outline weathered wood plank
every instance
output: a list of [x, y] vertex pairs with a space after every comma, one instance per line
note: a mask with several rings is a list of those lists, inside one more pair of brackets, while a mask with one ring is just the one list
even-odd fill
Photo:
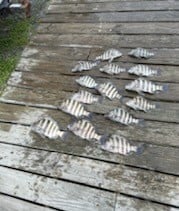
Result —
[[37, 33], [67, 34], [172, 34], [179, 34], [179, 23], [177, 22], [170, 22], [164, 23], [160, 22], [156, 23], [144, 22], [146, 23], [122, 23], [118, 24], [112, 23], [43, 23], [39, 24], [38, 28], [37, 29]]
[[[18, 199], [8, 196], [0, 194], [0, 210], [5, 211], [13, 211], [11, 210], [16, 211], [54, 211], [57, 209], [53, 209], [37, 205], [36, 205], [32, 203], [27, 202], [23, 200]], [[127, 198], [126, 200], [128, 200]]]
[[54, 14], [56, 15], [51, 14], [47, 15], [39, 20], [41, 21], [39, 22], [46, 23], [67, 23], [65, 22], [74, 23], [97, 23], [104, 22], [108, 23], [113, 22], [113, 23], [128, 22], [177, 22], [179, 21], [178, 11], [146, 11], [144, 12], [123, 12], [93, 13], [86, 13], [70, 14], [72, 13], [64, 14]]
[[[61, 91], [75, 92], [79, 90], [80, 86], [76, 83], [75, 79], [79, 78], [79, 75], [72, 76], [66, 75], [59, 75], [59, 76], [52, 74], [44, 74], [29, 72], [13, 72], [8, 82], [8, 85], [32, 89], [42, 88], [45, 90], [55, 90], [56, 92]], [[168, 90], [153, 95], [149, 94], [145, 94], [146, 97], [153, 100], [172, 101], [178, 102], [179, 100], [179, 85], [175, 83], [168, 83]], [[135, 92], [126, 91], [125, 89], [125, 85], [129, 84], [132, 80], [127, 80], [115, 79], [115, 77], [112, 81], [114, 85], [120, 89], [122, 93], [123, 96], [128, 96], [132, 97], [137, 95]], [[99, 83], [103, 83], [111, 80], [109, 79], [111, 78], [103, 78], [99, 77], [99, 78], [95, 77], [96, 82]], [[156, 83], [160, 85], [165, 85], [165, 83]], [[97, 93], [97, 91], [93, 90], [92, 91], [93, 93]]]
[[[179, 205], [178, 199], [179, 195], [179, 187], [178, 189], [179, 178], [163, 174], [124, 166], [102, 162], [74, 156], [56, 153], [29, 149], [22, 147], [13, 146], [4, 144], [0, 144], [0, 148], [2, 152], [1, 156], [0, 165], [26, 171], [40, 174], [53, 177], [60, 179], [65, 179], [69, 181], [78, 182], [92, 186], [104, 188], [111, 191], [115, 191], [134, 196], [140, 197], [158, 202], [161, 202], [177, 206]], [[135, 178], [134, 185], [130, 179]]]
[[[155, 144], [165, 145], [167, 140], [173, 142], [172, 136], [178, 145], [176, 131], [173, 135], [171, 130], [161, 132], [159, 128], [154, 128], [152, 132], [150, 129], [146, 128], [141, 132], [145, 134], [143, 135], [137, 128], [133, 128], [133, 132], [132, 129], [130, 135], [128, 130], [126, 137], [133, 142], [134, 138], [138, 131], [141, 134], [143, 142], [134, 142], [134, 143], [138, 144], [142, 143], [146, 143], [144, 151], [140, 156], [133, 154], [129, 156], [124, 156], [117, 154], [110, 153], [102, 151], [95, 143], [82, 140], [78, 138], [70, 133], [68, 133], [68, 137], [65, 142], [59, 140], [50, 141], [47, 139], [43, 139], [39, 136], [31, 132], [30, 131], [30, 127], [19, 125], [8, 124], [0, 123], [0, 131], [1, 136], [0, 138], [1, 142], [6, 143], [24, 146], [30, 147], [38, 149], [43, 149], [56, 152], [60, 152], [69, 154], [74, 155], [86, 157], [109, 162], [110, 161], [119, 164], [129, 165], [134, 167], [138, 167], [147, 169], [156, 170], [165, 173], [171, 174], [178, 175], [179, 171], [179, 167], [178, 163], [179, 157], [179, 147], [160, 146]], [[102, 121], [101, 125], [97, 125], [94, 121], [92, 123], [96, 126], [101, 134], [106, 134], [119, 133], [125, 135], [125, 127], [117, 128], [113, 128], [107, 127]], [[61, 116], [60, 119], [51, 114], [50, 116], [59, 122], [64, 128], [71, 122], [68, 116], [64, 117], [64, 121]], [[169, 129], [171, 125], [166, 124], [162, 128], [169, 126]], [[151, 134], [155, 129], [155, 132], [153, 136]], [[152, 139], [147, 139], [150, 135]], [[128, 138], [127, 135], [133, 137]]]
[[176, 211], [179, 209], [175, 208], [167, 207], [162, 205], [156, 204], [151, 204], [151, 203], [144, 200], [142, 200], [131, 198], [127, 198], [122, 195], [118, 195], [117, 197], [117, 201], [115, 211], [145, 211], [143, 210], [152, 211], [156, 211], [160, 210], [165, 211]]
[[[103, 115], [94, 115], [92, 120], [96, 126], [96, 127], [100, 129], [101, 133], [105, 133], [106, 132], [110, 134], [116, 132], [114, 131], [119, 130], [128, 138], [134, 140], [138, 140], [142, 142], [152, 143], [156, 144], [174, 146], [179, 146], [178, 140], [177, 138], [179, 134], [178, 130], [179, 126], [176, 124], [170, 123], [170, 124], [163, 122], [147, 121], [147, 117], [143, 128], [135, 126], [131, 127], [126, 127], [116, 123], [112, 123], [111, 121], [104, 121]], [[4, 122], [12, 122], [29, 125], [43, 115], [50, 115], [56, 119], [56, 115], [60, 117], [59, 121], [63, 128], [65, 129], [70, 122], [71, 117], [69, 115], [65, 114], [60, 111], [56, 111], [55, 107], [54, 105], [54, 110], [49, 110], [46, 108], [53, 108], [53, 106], [49, 104], [45, 105], [46, 104], [37, 104], [33, 103], [33, 96], [30, 92], [26, 92], [22, 93], [22, 90], [18, 90], [19, 96], [29, 96], [29, 100], [32, 99], [29, 103], [27, 99], [26, 101], [14, 101], [15, 104], [21, 103], [25, 105], [30, 105], [35, 107], [20, 106], [11, 104], [1, 104], [0, 114], [1, 114], [0, 120]], [[94, 112], [94, 111], [98, 110], [99, 113], [103, 113], [108, 110], [107, 103], [105, 103], [101, 110], [95, 105], [90, 108], [90, 105], [87, 109]], [[7, 102], [12, 102], [13, 98], [9, 100], [5, 98], [4, 101]], [[173, 110], [178, 110], [177, 103], [175, 108], [173, 105]], [[159, 120], [161, 114], [156, 114]], [[44, 108], [45, 109], [37, 108], [37, 106]], [[40, 100], [41, 96], [37, 95]], [[170, 119], [172, 117], [166, 116]], [[17, 93], [15, 91], [13, 95]], [[0, 101], [3, 101], [2, 97]], [[57, 102], [56, 106], [59, 104]], [[45, 103], [49, 103], [48, 101]], [[144, 114], [140, 114], [141, 116]]]
[[58, 180], [36, 175], [2, 167], [0, 167], [0, 191], [3, 193], [13, 195], [25, 199], [49, 206], [59, 209], [63, 209], [69, 211], [80, 211], [85, 210], [89, 211], [94, 210], [99, 210], [112, 211], [114, 205], [115, 199], [115, 195], [112, 193], [95, 189], [88, 187], [83, 186]]
[[68, 4], [56, 5], [50, 4], [47, 9], [46, 13], [48, 14], [52, 14], [71, 13], [89, 13], [108, 12], [126, 12], [132, 11], [130, 12], [143, 11], [170, 11], [175, 10], [173, 11], [179, 10], [179, 2], [175, 1], [171, 2], [167, 1], [130, 1], [126, 2], [122, 1], [124, 2], [117, 2], [97, 3], [92, 3], [87, 5], [82, 3], [80, 4], [74, 4], [70, 5]]
[[[58, 63], [51, 61], [47, 61], [44, 59], [38, 59], [26, 58], [22, 57], [16, 67], [16, 70], [21, 71], [26, 71], [37, 72], [42, 74], [46, 73], [48, 74], [52, 73], [57, 75], [62, 74], [74, 76], [72, 75], [84, 75], [89, 74], [93, 77], [107, 77], [107, 75], [99, 71], [99, 68], [106, 64], [107, 63], [102, 63], [95, 68], [89, 71], [85, 71], [78, 73], [72, 73], [71, 71], [73, 67], [77, 64], [77, 61], [72, 61], [68, 62], [64, 61], [59, 61]], [[178, 78], [179, 73], [178, 68], [177, 66], [161, 65], [152, 65], [148, 64], [149, 67], [153, 69], [160, 70], [161, 72], [162, 73], [158, 76], [150, 77], [148, 78], [153, 81], [164, 82], [171, 82], [178, 83], [179, 81], [179, 76]], [[134, 79], [137, 77], [136, 76], [128, 74], [129, 73], [123, 73], [114, 76], [110, 76], [111, 79], [115, 78], [126, 79]], [[132, 67], [138, 64], [136, 64], [125, 62], [117, 62], [115, 63], [124, 68], [127, 70]]]
[[89, 44], [95, 46], [107, 46], [121, 48], [135, 48], [141, 46], [145, 48], [178, 48], [179, 46], [179, 36], [177, 35], [169, 36], [171, 35], [116, 35], [97, 35], [93, 34], [93, 35], [84, 34], [80, 36], [75, 34], [58, 35], [50, 34], [38, 34], [33, 36], [30, 42], [31, 44], [42, 45], [58, 46], [66, 44], [67, 45], [75, 44], [80, 46], [81, 45]]
[[[111, 100], [103, 100], [102, 104], [100, 103], [96, 103], [92, 105], [86, 105], [87, 110], [93, 113], [101, 114], [103, 115], [107, 113], [113, 109], [117, 107], [123, 107], [131, 113], [134, 117], [147, 120], [151, 120], [167, 122], [179, 123], [179, 104], [177, 103], [155, 102], [151, 101], [151, 103], [156, 104], [157, 104], [158, 108], [147, 112], [147, 113], [142, 112], [138, 111], [135, 111], [126, 107], [124, 103], [128, 100], [130, 99], [128, 98], [124, 98], [123, 100], [123, 104], [122, 104], [117, 100], [109, 101]], [[1, 96], [0, 101], [8, 102], [9, 98], [11, 100], [15, 99], [17, 103], [21, 103], [25, 104], [32, 103], [29, 105], [33, 105], [38, 107], [51, 108], [57, 109], [64, 99], [66, 99], [70, 98], [73, 94], [68, 92], [60, 91], [59, 90], [58, 99], [54, 94], [53, 96], [51, 92], [52, 97], [50, 99], [50, 95], [48, 91], [48, 97], [42, 95], [40, 96], [32, 91], [30, 92], [26, 92], [26, 96], [28, 96], [28, 99], [23, 99], [24, 94], [22, 94], [23, 90], [17, 90], [19, 91], [19, 95], [16, 94], [16, 91], [14, 92], [15, 96], [14, 98], [6, 97], [2, 97]], [[16, 114], [17, 118], [23, 113], [24, 107], [12, 105], [1, 104], [0, 111], [0, 119], [3, 121], [14, 121], [11, 116], [12, 116], [12, 110]], [[38, 98], [34, 99], [35, 96], [40, 98]], [[19, 100], [19, 96], [21, 97]]]
[[[110, 2], [114, 2], [118, 1], [116, 2], [121, 1], [123, 2], [127, 1], [131, 1], [129, 0], [51, 0], [51, 4], [72, 4], [87, 3], [85, 4], [91, 3], [95, 3], [99, 2], [97, 3]], [[153, 1], [151, 0], [139, 0], [142, 1]], [[140, 1], [138, 0], [132, 0], [135, 1]], [[166, 1], [164, 0], [159, 0], [162, 1]]]
[[[38, 43], [37, 45], [29, 46], [25, 48], [22, 54], [22, 58], [28, 58], [41, 60], [45, 60], [50, 62], [54, 62], [54, 60], [56, 64], [62, 63], [69, 65], [71, 64], [71, 68], [75, 65], [74, 61], [76, 62], [80, 60], [94, 60], [97, 56], [101, 55], [104, 51], [110, 48], [111, 48], [111, 46], [105, 47], [101, 46], [85, 45], [87, 44], [82, 45], [74, 44], [65, 44], [59, 45], [59, 47], [55, 46], [51, 47], [47, 44], [43, 44], [40, 47]], [[146, 64], [169, 65], [175, 65], [175, 66], [179, 65], [179, 48], [175, 49], [148, 49], [156, 54], [154, 55], [156, 56], [149, 58], [151, 59], [138, 59], [127, 56], [128, 52], [131, 51], [131, 48], [121, 48], [119, 47], [120, 50], [123, 54], [123, 56], [115, 60], [114, 62], [124, 62], [137, 64], [140, 63]], [[116, 48], [118, 48], [116, 46], [112, 46]]]

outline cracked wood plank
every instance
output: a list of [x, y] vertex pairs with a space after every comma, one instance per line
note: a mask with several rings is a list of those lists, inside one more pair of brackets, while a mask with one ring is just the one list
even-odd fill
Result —
[[[166, 203], [170, 205], [179, 206], [179, 190], [178, 186], [179, 182], [179, 178], [173, 176], [145, 170], [132, 168], [114, 164], [110, 164], [105, 162], [92, 160], [69, 155], [62, 154], [51, 152], [51, 153], [44, 151], [40, 150], [28, 149], [24, 147], [20, 147], [4, 144], [0, 144], [1, 154], [0, 165], [17, 169], [30, 172], [52, 177], [59, 179], [63, 179], [74, 182], [78, 182], [92, 186], [106, 189], [112, 191], [118, 192], [129, 195], [139, 197], [150, 200], [162, 203]], [[130, 178], [135, 178], [135, 182], [133, 179]], [[151, 181], [150, 183], [147, 181]]]
[[66, 181], [62, 181], [33, 174], [15, 170], [3, 167], [0, 167], [0, 192], [11, 195], [34, 202], [39, 203], [43, 205], [50, 206], [54, 208], [61, 209], [68, 211], [85, 211], [83, 210], [90, 211], [95, 210], [112, 211], [114, 206], [115, 200], [115, 194], [110, 192], [100, 190], [76, 184], [71, 183]]
[[[29, 147], [37, 149], [42, 149], [50, 151], [59, 152], [99, 160], [121, 164], [153, 170], [159, 171], [165, 173], [171, 174], [178, 175], [179, 171], [178, 158], [179, 154], [179, 150], [178, 145], [175, 147], [171, 147], [166, 145], [166, 140], [171, 141], [173, 135], [177, 143], [176, 133], [174, 135], [170, 129], [169, 133], [171, 134], [165, 135], [168, 131], [161, 133], [160, 130], [157, 134], [158, 129], [154, 128], [154, 136], [151, 135], [153, 131], [146, 132], [146, 130], [142, 130], [136, 131], [138, 129], [135, 128], [125, 131], [124, 127], [113, 129], [108, 127], [107, 129], [103, 122], [103, 125], [97, 125], [92, 120], [92, 122], [97, 128], [100, 134], [111, 134], [115, 133], [124, 135], [127, 139], [136, 144], [140, 144], [145, 143], [144, 152], [140, 156], [133, 154], [128, 156], [124, 156], [117, 154], [106, 152], [100, 149], [100, 147], [93, 142], [89, 142], [81, 139], [75, 136], [69, 132], [67, 138], [64, 142], [59, 139], [51, 141], [47, 138], [43, 139], [38, 135], [30, 131], [30, 126], [15, 125], [17, 124], [0, 123], [0, 129], [1, 135], [0, 139], [2, 143], [5, 143]], [[52, 118], [53, 118], [65, 129], [67, 125], [71, 122], [69, 116], [68, 118], [64, 117], [64, 121], [62, 118], [58, 118], [57, 114], [50, 113]], [[141, 140], [137, 139], [135, 140], [136, 135], [139, 131]], [[28, 118], [34, 120], [31, 113]], [[168, 126], [164, 124], [163, 129]], [[131, 130], [131, 134], [129, 135], [129, 130]], [[144, 135], [140, 134], [144, 132]], [[151, 139], [148, 139], [150, 135]], [[36, 119], [38, 116], [36, 114]]]
[[52, 14], [71, 13], [90, 13], [109, 12], [123, 12], [128, 11], [126, 12], [132, 11], [130, 12], [143, 11], [173, 11], [179, 10], [179, 2], [175, 1], [172, 2], [168, 1], [132, 1], [126, 2], [122, 1], [124, 2], [117, 2], [97, 3], [92, 3], [87, 5], [83, 3], [70, 5], [68, 4], [64, 4], [58, 5], [60, 4], [55, 5], [51, 4], [49, 5], [46, 11], [47, 14]]
[[177, 21], [176, 23], [172, 22], [162, 23], [158, 22], [154, 23], [146, 22], [148, 23], [115, 23], [63, 23], [40, 23], [38, 27], [37, 28], [37, 33], [46, 34], [44, 33], [53, 34], [134, 34], [165, 34], [169, 34], [173, 35], [175, 34], [179, 34], [179, 24]]

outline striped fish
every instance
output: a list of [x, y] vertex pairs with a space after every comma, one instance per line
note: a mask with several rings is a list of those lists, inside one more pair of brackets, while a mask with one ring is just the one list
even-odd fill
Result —
[[140, 96], [138, 96], [126, 102], [126, 105], [134, 109], [135, 110], [141, 110], [146, 112], [151, 109], [155, 109], [156, 107], [156, 105], [154, 104], [149, 103], [149, 101], [148, 101], [142, 97]]
[[96, 102], [100, 102], [99, 101], [100, 98], [87, 91], [83, 90], [78, 91], [80, 92], [74, 94], [71, 98], [72, 99], [82, 103], [91, 104]]
[[154, 94], [156, 92], [162, 91], [166, 91], [168, 90], [168, 86], [166, 85], [160, 85], [154, 84], [154, 83], [143, 78], [139, 78], [126, 85], [125, 88], [126, 90], [135, 91], [139, 93], [140, 94], [142, 94], [142, 92], [148, 92], [146, 93]]
[[139, 146], [135, 146], [130, 144], [130, 142], [124, 137], [119, 135], [113, 134], [115, 135], [111, 135], [108, 139], [101, 142], [101, 148], [104, 150], [114, 153], [118, 153], [123, 155], [127, 155], [131, 153], [131, 152], [135, 152], [137, 154], [141, 154], [143, 151], [143, 145]]
[[140, 76], [147, 76], [145, 77], [159, 75], [159, 71], [157, 70], [151, 69], [149, 66], [145, 65], [137, 65], [133, 67], [128, 70], [128, 73], [133, 74]]
[[124, 72], [126, 72], [126, 69], [122, 68], [118, 65], [114, 64], [110, 63], [112, 64], [108, 64], [104, 66], [101, 68], [100, 69], [101, 72], [104, 72], [111, 75], [118, 74]]
[[81, 76], [80, 78], [76, 79], [76, 81], [79, 85], [89, 88], [94, 88], [98, 85], [92, 77], [87, 75], [88, 76]]
[[111, 111], [107, 114], [104, 116], [106, 117], [113, 121], [115, 121], [125, 125], [134, 124], [139, 124], [143, 121], [135, 118], [129, 113], [123, 109], [121, 108], [115, 108], [115, 109]]
[[119, 50], [115, 49], [111, 48], [113, 49], [110, 49], [106, 51], [101, 55], [95, 58], [97, 59], [95, 59], [96, 61], [100, 60], [104, 61], [109, 60], [109, 62], [112, 62], [114, 59], [122, 56], [122, 54]]
[[86, 111], [84, 106], [79, 102], [75, 100], [71, 99], [68, 99], [64, 101], [59, 108], [60, 109], [65, 112], [70, 114], [76, 117], [77, 118], [86, 117], [90, 117], [90, 112]]
[[146, 58], [146, 59], [151, 57], [155, 55], [154, 53], [150, 52], [147, 50], [143, 48], [137, 48], [132, 50], [127, 54], [133, 57], [140, 58]]
[[81, 137], [83, 139], [90, 140], [88, 141], [95, 140], [99, 141], [104, 138], [102, 137], [104, 136], [97, 134], [97, 133], [95, 128], [90, 121], [83, 119], [81, 120], [75, 121], [75, 122], [69, 125], [68, 124], [68, 129], [72, 132], [77, 136]]
[[116, 99], [114, 98], [120, 99], [122, 97], [119, 93], [117, 89], [111, 82], [106, 82], [108, 83], [99, 84], [96, 88], [99, 93], [103, 96], [109, 98], [111, 100]]
[[34, 122], [31, 126], [31, 130], [35, 132], [41, 136], [42, 137], [46, 137], [50, 139], [57, 139], [59, 137], [62, 139], [64, 139], [66, 135], [66, 132], [59, 129], [59, 127], [56, 121], [52, 119], [53, 118], [47, 116], [47, 117], [40, 118], [38, 121]]
[[98, 62], [83, 61], [79, 61], [77, 65], [72, 69], [72, 72], [80, 72], [84, 70], [90, 70], [94, 67], [98, 65]]

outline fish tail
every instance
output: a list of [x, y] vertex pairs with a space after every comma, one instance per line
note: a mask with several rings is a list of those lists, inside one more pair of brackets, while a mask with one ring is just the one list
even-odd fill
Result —
[[145, 148], [145, 144], [142, 144], [136, 148], [136, 153], [137, 155], [141, 155], [143, 152]]
[[164, 84], [166, 85], [163, 85], [163, 90], [164, 92], [168, 91], [169, 87], [168, 88], [168, 84]]
[[107, 135], [101, 135], [100, 139], [99, 140], [100, 145], [104, 146], [107, 138]]
[[59, 131], [58, 133], [59, 137], [63, 140], [65, 140], [68, 134], [66, 131]]

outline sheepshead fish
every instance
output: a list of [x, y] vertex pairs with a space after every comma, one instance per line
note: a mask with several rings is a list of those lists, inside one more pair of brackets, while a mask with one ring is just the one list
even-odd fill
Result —
[[154, 104], [152, 104], [148, 101], [142, 97], [140, 96], [138, 96], [126, 102], [126, 105], [129, 107], [133, 108], [135, 110], [141, 110], [145, 112], [146, 112], [151, 109], [155, 109], [156, 107], [156, 105]]
[[76, 79], [76, 82], [82, 86], [89, 88], [94, 88], [98, 85], [92, 77], [87, 75], [88, 76], [81, 76], [80, 78]]
[[90, 70], [94, 67], [98, 65], [99, 62], [95, 62], [85, 61], [79, 61], [77, 65], [72, 69], [72, 72], [80, 72], [84, 70]]
[[87, 91], [83, 90], [78, 91], [80, 92], [74, 94], [71, 98], [72, 99], [82, 103], [91, 104], [97, 102], [99, 102], [100, 98]]
[[75, 100], [71, 99], [66, 99], [68, 100], [63, 101], [59, 108], [60, 109], [65, 112], [74, 116], [77, 118], [88, 117], [90, 117], [90, 112], [87, 111], [83, 105], [79, 102]]
[[105, 114], [105, 117], [109, 118], [110, 120], [118, 122], [125, 125], [135, 124], [139, 124], [143, 121], [138, 119], [137, 119], [133, 117], [130, 113], [121, 108], [115, 108], [115, 109], [111, 111], [107, 114]]
[[148, 92], [146, 93], [154, 94], [156, 92], [162, 91], [166, 91], [168, 90], [168, 86], [166, 85], [160, 85], [154, 84], [154, 83], [143, 78], [139, 78], [126, 85], [125, 88], [126, 90], [135, 91], [139, 93], [140, 94], [142, 94], [142, 92]]
[[101, 72], [104, 72], [111, 75], [118, 74], [124, 72], [126, 72], [126, 69], [122, 68], [118, 65], [114, 64], [110, 63], [112, 64], [108, 64], [104, 66], [101, 68], [100, 69]]
[[133, 67], [128, 70], [128, 73], [137, 75], [138, 76], [147, 76], [145, 77], [159, 75], [159, 71], [157, 70], [151, 69], [149, 66], [145, 65], [137, 65]]
[[31, 126], [31, 130], [35, 132], [41, 136], [42, 137], [46, 137], [50, 139], [57, 139], [59, 137], [63, 140], [65, 138], [66, 134], [66, 132], [62, 130], [61, 131], [57, 123], [57, 122], [50, 117], [46, 116], [47, 117], [43, 117], [38, 120], [39, 121], [34, 122]]
[[103, 96], [109, 98], [111, 100], [116, 99], [114, 98], [120, 99], [122, 97], [119, 93], [116, 87], [110, 82], [105, 82], [107, 83], [100, 84], [96, 87], [97, 91]]
[[147, 59], [155, 55], [153, 52], [149, 52], [149, 51], [143, 48], [137, 48], [132, 50], [127, 54], [133, 57], [140, 58], [146, 58]]
[[104, 150], [114, 153], [118, 153], [123, 155], [127, 155], [131, 153], [132, 152], [134, 152], [139, 155], [140, 154], [142, 153], [144, 148], [143, 145], [139, 146], [137, 146], [131, 145], [129, 141], [124, 137], [119, 135], [113, 134], [108, 139], [104, 140], [102, 140], [101, 144], [101, 148]]
[[101, 55], [95, 58], [97, 59], [95, 59], [96, 61], [100, 60], [104, 61], [109, 60], [109, 62], [112, 62], [114, 59], [122, 56], [122, 54], [119, 50], [115, 49], [111, 48], [113, 49], [110, 49], [106, 51]]
[[68, 124], [68, 129], [72, 132], [77, 136], [82, 137], [80, 138], [88, 140], [90, 141], [95, 140], [99, 141], [103, 139], [103, 136], [98, 134], [97, 133], [95, 128], [90, 121], [89, 121], [85, 119], [81, 119], [81, 120], [76, 121], [73, 123], [69, 125]]

